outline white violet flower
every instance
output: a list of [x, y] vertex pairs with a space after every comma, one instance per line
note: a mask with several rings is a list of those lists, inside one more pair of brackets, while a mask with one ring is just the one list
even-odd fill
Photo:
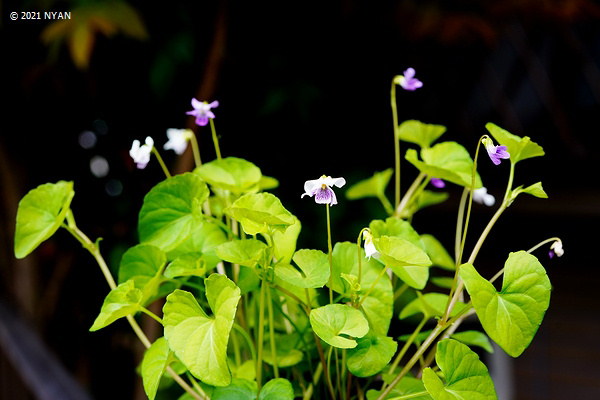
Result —
[[144, 169], [150, 160], [150, 156], [154, 143], [153, 139], [149, 136], [145, 140], [145, 144], [140, 146], [140, 141], [137, 139], [133, 141], [132, 146], [129, 153], [139, 169]]
[[475, 189], [473, 193], [473, 201], [474, 201], [480, 204], [483, 204], [489, 207], [493, 206], [495, 203], [495, 197], [492, 195], [487, 193], [487, 188], [483, 187], [479, 189]]
[[377, 250], [373, 242], [373, 237], [370, 231], [368, 230], [364, 230], [363, 232], [364, 244], [365, 256], [369, 259], [370, 259], [372, 255], [375, 259], [379, 258], [380, 254]]
[[329, 176], [323, 175], [319, 179], [306, 181], [304, 187], [305, 193], [301, 197], [307, 195], [311, 197], [315, 196], [316, 203], [334, 205], [338, 203], [334, 191], [330, 188], [334, 185], [339, 188], [345, 185], [346, 182], [344, 178], [333, 178]]
[[563, 246], [562, 248], [562, 243], [559, 239], [552, 244], [550, 248], [549, 257], [551, 258], [555, 255], [559, 257], [561, 257], [564, 253]]
[[169, 128], [166, 132], [168, 140], [163, 147], [164, 150], [174, 150], [176, 154], [180, 155], [184, 153], [187, 147], [187, 142], [193, 134], [192, 130], [186, 129], [179, 129]]

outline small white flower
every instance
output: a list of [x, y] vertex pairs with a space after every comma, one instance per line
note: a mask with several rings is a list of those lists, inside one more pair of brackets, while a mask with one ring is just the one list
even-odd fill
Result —
[[553, 253], [554, 254], [559, 257], [561, 257], [564, 253], [563, 247], [562, 246], [562, 242], [559, 240], [557, 240], [551, 245], [550, 250], [551, 248], [550, 256], [551, 258]]
[[487, 193], [487, 188], [483, 187], [479, 189], [475, 189], [473, 193], [473, 201], [474, 201], [480, 204], [483, 204], [489, 207], [493, 206], [495, 203], [495, 197], [492, 195]]
[[150, 160], [150, 156], [154, 143], [153, 139], [149, 135], [145, 140], [145, 144], [140, 146], [140, 140], [134, 140], [130, 149], [129, 153], [139, 169], [144, 169]]
[[364, 232], [363, 230], [364, 246], [365, 254], [368, 259], [370, 259], [372, 255], [375, 259], [379, 258], [380, 254], [375, 247], [374, 243], [373, 242], [373, 237], [370, 231], [369, 230], [365, 230]]
[[322, 177], [316, 180], [312, 180], [306, 181], [304, 187], [305, 193], [301, 197], [307, 195], [311, 197], [314, 195], [316, 203], [334, 205], [338, 203], [334, 191], [330, 188], [334, 185], [339, 188], [345, 185], [346, 182], [344, 178], [334, 178], [324, 175]]
[[166, 132], [168, 140], [163, 147], [166, 150], [174, 150], [176, 154], [180, 155], [184, 153], [187, 147], [187, 142], [193, 133], [190, 129], [179, 129], [169, 128]]

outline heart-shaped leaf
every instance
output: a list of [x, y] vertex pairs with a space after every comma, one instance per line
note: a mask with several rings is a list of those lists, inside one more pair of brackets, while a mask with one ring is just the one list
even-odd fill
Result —
[[442, 125], [427, 124], [417, 120], [407, 120], [400, 124], [397, 131], [398, 139], [417, 144], [423, 148], [427, 148], [446, 131], [446, 127]]
[[340, 348], [353, 348], [357, 346], [357, 342], [354, 339], [341, 336], [346, 335], [355, 338], [363, 337], [369, 330], [368, 322], [360, 311], [345, 304], [330, 304], [312, 310], [310, 314], [310, 323], [315, 333], [324, 341], [332, 346]]
[[424, 248], [421, 238], [408, 221], [394, 217], [390, 217], [385, 220], [374, 220], [368, 225], [374, 238], [378, 238], [382, 236], [398, 237], [406, 240], [418, 247]]
[[167, 253], [177, 247], [193, 233], [202, 223], [202, 217], [201, 212], [202, 204], [207, 198], [209, 194], [207, 186], [198, 176], [191, 173], [186, 173], [171, 177], [153, 187], [145, 197], [139, 216], [138, 230], [141, 242], [155, 245]]
[[[473, 161], [465, 148], [456, 142], [441, 142], [430, 148], [425, 148], [421, 150], [422, 161], [418, 160], [417, 154], [416, 150], [412, 149], [407, 150], [405, 158], [422, 172], [429, 176], [445, 180], [466, 187], [471, 187], [471, 178], [473, 167]], [[475, 184], [475, 188], [482, 188], [482, 183], [478, 174], [476, 174]]]
[[374, 375], [382, 370], [390, 361], [397, 349], [397, 344], [392, 338], [385, 336], [378, 336], [369, 334], [363, 338], [357, 339], [358, 346], [347, 351], [347, 366], [350, 372], [356, 376], [361, 377], [366, 377]]
[[288, 264], [278, 264], [275, 268], [275, 274], [281, 279], [293, 285], [304, 288], [315, 288], [322, 287], [328, 282], [330, 273], [330, 268], [328, 256], [320, 250], [312, 250], [302, 249], [295, 252], [293, 260], [301, 271]]
[[172, 250], [168, 251], [167, 257], [170, 261], [184, 254], [193, 253], [201, 254], [208, 270], [214, 268], [221, 260], [216, 253], [216, 248], [221, 244], [227, 242], [227, 238], [224, 232], [215, 224], [209, 221], [202, 221], [197, 225], [195, 230], [182, 242]]
[[103, 303], [100, 312], [89, 331], [95, 331], [107, 326], [118, 319], [134, 313], [139, 310], [142, 300], [142, 292], [134, 286], [134, 280], [128, 280], [110, 291]]
[[379, 252], [381, 259], [385, 265], [391, 268], [394, 273], [404, 282], [408, 285], [419, 290], [424, 288], [429, 276], [429, 268], [431, 261], [423, 249], [402, 238], [390, 236], [382, 236], [374, 240], [375, 246]]
[[257, 193], [255, 194], [248, 194], [239, 198], [229, 207], [224, 210], [226, 214], [240, 222], [245, 233], [252, 235], [260, 233], [268, 233], [273, 230], [285, 231], [287, 227], [295, 223], [295, 219], [293, 215], [283, 207], [279, 199], [275, 196], [269, 193]]
[[548, 307], [550, 299], [551, 285], [545, 270], [536, 257], [524, 251], [510, 254], [505, 264], [503, 282], [501, 291], [497, 292], [493, 285], [479, 274], [471, 264], [465, 264], [460, 267], [460, 275], [464, 282], [482, 326], [491, 339], [513, 357], [517, 357], [528, 347], [536, 333]]
[[240, 158], [232, 157], [219, 159], [206, 163], [195, 169], [194, 173], [201, 177], [207, 183], [217, 188], [228, 190], [237, 195], [245, 193], [258, 191], [262, 176], [261, 171], [257, 166], [250, 162]]
[[160, 337], [145, 351], [141, 366], [141, 377], [142, 375], [144, 389], [149, 399], [150, 400], [154, 400], [162, 376], [167, 366], [175, 360], [164, 337]]
[[385, 196], [385, 190], [393, 173], [393, 168], [389, 168], [380, 172], [375, 172], [373, 176], [365, 180], [360, 181], [350, 187], [346, 192], [346, 199], [353, 200], [368, 197], [378, 197]]
[[265, 250], [267, 249], [267, 245], [259, 240], [255, 239], [243, 239], [222, 243], [217, 249], [217, 255], [222, 259], [229, 262], [252, 268], [264, 258]]
[[149, 299], [157, 294], [160, 284], [165, 280], [162, 275], [166, 262], [166, 256], [164, 252], [155, 246], [148, 244], [139, 244], [127, 250], [123, 255], [120, 264], [118, 276], [118, 282], [122, 283], [128, 280], [132, 280], [137, 288], [141, 290], [143, 294], [142, 304]]
[[421, 241], [424, 245], [425, 250], [427, 254], [430, 258], [433, 266], [439, 267], [448, 270], [455, 270], [455, 262], [440, 242], [433, 236], [429, 234], [422, 234], [421, 237]]
[[278, 262], [286, 263], [290, 263], [293, 255], [296, 250], [296, 245], [301, 229], [301, 223], [297, 217], [293, 216], [295, 222], [283, 232], [276, 230], [273, 234], [273, 244], [274, 256]]
[[485, 365], [480, 361], [478, 356], [465, 345], [453, 339], [446, 339], [438, 342], [436, 353], [436, 362], [445, 376], [446, 386], [431, 368], [424, 369], [422, 378], [425, 387], [434, 400], [497, 400], [493, 382]]
[[511, 163], [516, 163], [519, 161], [529, 158], [541, 156], [545, 154], [543, 148], [526, 136], [522, 138], [503, 129], [492, 123], [487, 123], [486, 128], [499, 143], [507, 147], [507, 150], [510, 155], [510, 159]]
[[[364, 313], [372, 330], [379, 335], [383, 336], [387, 334], [393, 314], [393, 292], [390, 277], [386, 274], [380, 277], [383, 268], [381, 264], [373, 258], [367, 259], [361, 247], [360, 251], [361, 267], [360, 296], [364, 296], [369, 289], [375, 284], [368, 297], [363, 302], [360, 308]], [[332, 289], [348, 298], [352, 297], [352, 289], [347, 280], [343, 279], [342, 275], [359, 277], [357, 243], [341, 242], [335, 244], [332, 254]]]
[[240, 296], [240, 289], [224, 275], [213, 274], [205, 279], [206, 295], [209, 305], [213, 312], [213, 317], [209, 317], [199, 305], [191, 293], [180, 290], [176, 290], [167, 297], [167, 301], [163, 309], [164, 315], [164, 333], [170, 347], [192, 374], [207, 384], [214, 386], [228, 386], [231, 382], [231, 375], [227, 362], [227, 345]]
[[70, 208], [70, 204], [74, 195], [73, 186], [73, 182], [60, 181], [56, 183], [48, 183], [41, 185], [36, 188], [31, 190], [23, 197], [19, 203], [17, 212], [14, 245], [14, 250], [16, 258], [20, 259], [25, 257], [38, 247], [38, 245], [53, 235], [63, 222]]
[[262, 387], [260, 393], [257, 398], [257, 383], [246, 379], [234, 379], [230, 386], [215, 388], [211, 397], [214, 400], [294, 400], [294, 393], [292, 385], [287, 379], [281, 378], [276, 378], [269, 381]]
[[186, 276], [196, 276], [203, 277], [206, 273], [206, 264], [201, 254], [199, 253], [188, 253], [178, 257], [169, 264], [165, 270], [164, 276], [169, 279]]

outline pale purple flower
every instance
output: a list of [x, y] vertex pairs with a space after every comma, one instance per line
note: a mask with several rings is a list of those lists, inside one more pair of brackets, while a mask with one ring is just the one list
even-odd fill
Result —
[[501, 159], [509, 159], [510, 155], [507, 151], [507, 147], [502, 145], [496, 146], [494, 145], [492, 140], [488, 137], [483, 138], [483, 144], [484, 144], [490, 158], [495, 165], [499, 165], [501, 163]]
[[180, 155], [184, 153], [187, 147], [187, 142], [193, 133], [190, 129], [179, 129], [169, 128], [166, 132], [168, 140], [163, 147], [166, 150], [174, 150], [176, 154]]
[[404, 71], [404, 75], [400, 75], [396, 77], [394, 81], [398, 84], [404, 89], [409, 91], [413, 91], [423, 86], [423, 83], [414, 77], [415, 75], [415, 71], [413, 68], [409, 68]]
[[211, 108], [215, 108], [219, 105], [219, 101], [214, 101], [210, 103], [198, 101], [195, 97], [191, 101], [194, 110], [186, 112], [187, 115], [192, 115], [196, 117], [195, 123], [200, 126], [204, 126], [208, 124], [210, 118], [215, 118], [214, 114], [211, 110]]
[[312, 180], [306, 181], [304, 187], [305, 193], [301, 197], [307, 195], [311, 197], [315, 196], [316, 203], [334, 205], [338, 203], [334, 191], [330, 188], [333, 186], [340, 188], [345, 185], [346, 182], [344, 178], [334, 178], [324, 175], [316, 180]]
[[562, 243], [559, 239], [551, 245], [549, 253], [549, 257], [551, 258], [555, 255], [559, 257], [561, 257], [564, 253], [563, 246], [562, 248]]
[[363, 231], [364, 245], [365, 255], [369, 260], [372, 256], [376, 259], [380, 257], [380, 253], [377, 250], [375, 246], [373, 241], [373, 237], [370, 231], [368, 229]]
[[484, 187], [477, 189], [474, 190], [473, 195], [473, 201], [474, 201], [480, 204], [483, 204], [489, 207], [493, 206], [495, 203], [495, 197], [492, 195], [487, 193], [487, 189]]
[[440, 189], [445, 187], [445, 182], [441, 179], [432, 177], [430, 181], [431, 184], [435, 187]]
[[137, 139], [133, 141], [132, 146], [129, 152], [130, 155], [136, 164], [138, 169], [144, 169], [150, 160], [150, 156], [154, 143], [153, 139], [149, 136], [145, 140], [145, 144], [140, 146], [140, 141]]

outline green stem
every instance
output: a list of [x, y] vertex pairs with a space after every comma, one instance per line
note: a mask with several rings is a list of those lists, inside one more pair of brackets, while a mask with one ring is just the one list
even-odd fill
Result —
[[466, 203], [469, 193], [469, 188], [465, 187], [462, 194], [459, 206], [456, 229], [455, 238], [455, 265], [458, 264], [459, 256], [461, 245], [462, 230], [463, 226], [464, 219], [464, 215]]
[[413, 333], [409, 338], [400, 351], [392, 364], [388, 373], [393, 373], [396, 368], [408, 349], [415, 339], [429, 318], [428, 317], [424, 317], [419, 324]]
[[390, 90], [391, 100], [390, 98], [391, 103], [393, 122], [394, 137], [395, 159], [395, 209], [397, 209], [399, 205], [400, 201], [400, 145], [398, 135], [398, 117], [397, 112], [396, 89], [396, 85], [394, 81], [392, 81], [391, 92]]
[[377, 196], [385, 210], [388, 215], [392, 215], [394, 212], [394, 208], [387, 198], [384, 194], [382, 194]]
[[393, 300], [395, 301], [407, 290], [409, 286], [405, 283], [404, 283], [394, 292], [394, 296]]
[[140, 306], [139, 310], [146, 314], [155, 320], [160, 324], [163, 325], [163, 320], [155, 314], [149, 310], [144, 307], [142, 307]]
[[195, 133], [189, 136], [192, 147], [192, 149], [196, 167], [200, 167], [202, 165], [199, 148], [198, 141]]
[[264, 329], [264, 316], [265, 296], [265, 292], [267, 288], [266, 278], [266, 274], [267, 273], [263, 272], [262, 282], [260, 291], [259, 304], [258, 336], [257, 345], [258, 349], [256, 369], [256, 379], [258, 387], [258, 392], [259, 394], [262, 384], [262, 355], [263, 351]]
[[249, 348], [252, 359], [252, 360], [256, 362], [257, 358], [257, 357], [255, 349], [254, 344], [250, 336], [241, 326], [236, 323], [233, 324], [233, 329], [234, 329], [243, 336], [246, 341]]
[[162, 158], [155, 147], [153, 145], [152, 150], [152, 152], [156, 157], [167, 178], [170, 178], [171, 176]]
[[376, 279], [368, 290], [365, 294], [361, 299], [356, 308], [359, 309], [362, 304], [374, 288], [379, 281], [385, 274], [387, 270], [387, 266], [384, 266], [384, 267]]
[[221, 160], [221, 154], [218, 139], [217, 137], [213, 119], [209, 118], [212, 133], [212, 137], [215, 149], [216, 155], [218, 160]]
[[406, 193], [399, 204], [396, 208], [395, 215], [400, 216], [402, 212], [410, 200], [413, 194], [418, 188], [422, 181], [427, 175], [421, 171]]
[[405, 395], [399, 396], [394, 397], [388, 400], [405, 400], [419, 397], [424, 396], [429, 394], [429, 392], [427, 391], [421, 391], [423, 392], [419, 392]]
[[279, 372], [277, 364], [277, 357], [275, 340], [273, 312], [272, 301], [271, 289], [267, 287], [267, 304], [269, 320], [269, 329], [270, 339], [271, 355], [273, 363], [274, 374], [275, 378], [279, 378]]
[[333, 298], [332, 281], [333, 273], [332, 268], [333, 270], [332, 257], [332, 245], [331, 234], [330, 211], [330, 205], [326, 204], [327, 231], [328, 239], [328, 257], [330, 269], [329, 284], [329, 294], [330, 304], [333, 304]]

